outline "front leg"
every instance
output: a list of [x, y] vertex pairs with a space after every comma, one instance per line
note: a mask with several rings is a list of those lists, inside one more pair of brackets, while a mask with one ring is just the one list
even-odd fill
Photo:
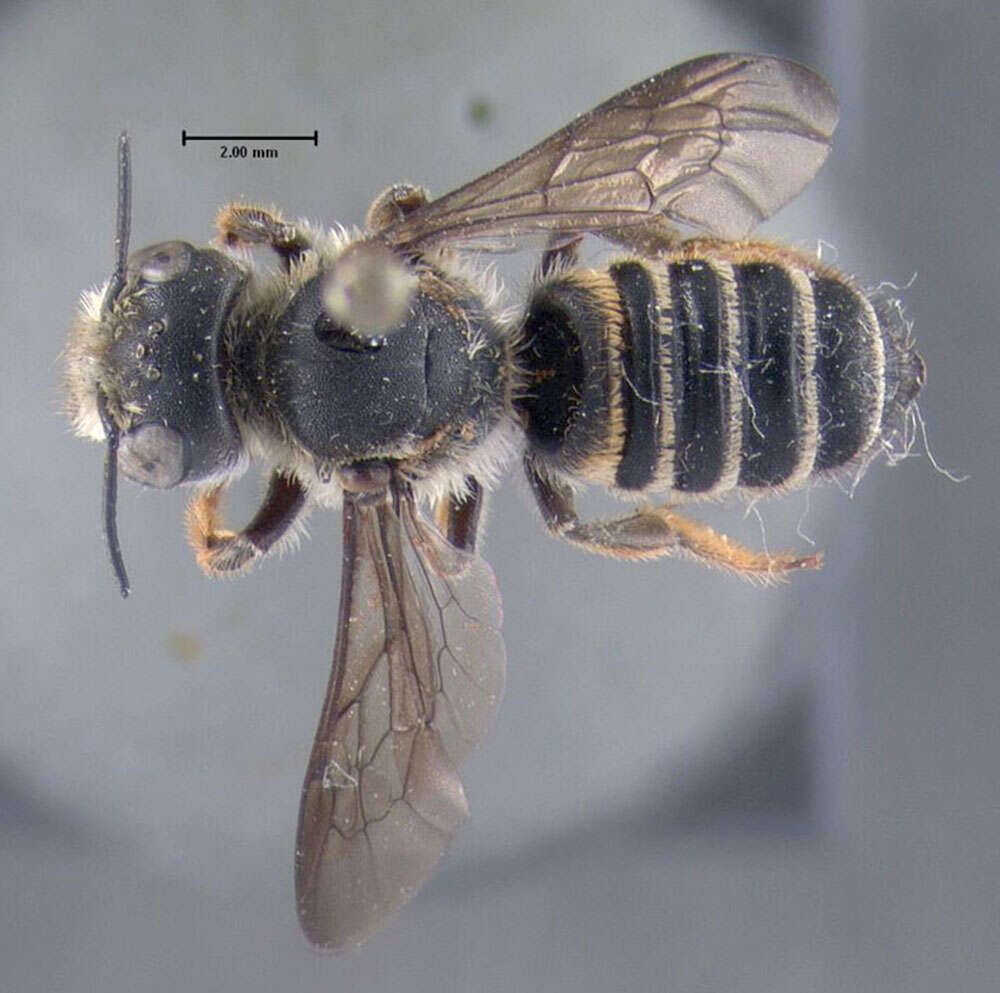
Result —
[[263, 245], [270, 247], [284, 262], [286, 271], [307, 251], [314, 247], [306, 234], [294, 225], [287, 223], [278, 212], [254, 204], [232, 203], [221, 209], [216, 218], [216, 226], [220, 240], [225, 246], [242, 248]]
[[186, 515], [187, 533], [199, 566], [212, 577], [246, 571], [269, 552], [293, 527], [300, 518], [306, 506], [305, 492], [297, 479], [273, 472], [262, 504], [252, 521], [238, 533], [222, 526], [220, 503], [224, 486], [220, 484], [197, 494], [189, 504]]
[[525, 458], [525, 471], [547, 528], [551, 533], [591, 552], [624, 559], [645, 559], [677, 554], [686, 555], [706, 565], [722, 568], [748, 579], [774, 580], [787, 571], [821, 568], [822, 553], [802, 557], [790, 552], [771, 554], [752, 550], [702, 524], [678, 514], [669, 506], [646, 506], [629, 515], [605, 521], [585, 522], [577, 517], [571, 489], [541, 473], [530, 459]]

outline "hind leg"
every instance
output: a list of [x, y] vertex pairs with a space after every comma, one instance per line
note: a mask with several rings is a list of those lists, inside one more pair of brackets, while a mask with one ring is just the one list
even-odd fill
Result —
[[707, 565], [725, 569], [746, 578], [769, 580], [789, 571], [821, 568], [822, 553], [803, 557], [791, 552], [772, 553], [754, 551], [705, 525], [678, 514], [669, 506], [643, 507], [628, 515], [604, 521], [583, 522], [577, 517], [571, 489], [544, 476], [531, 461], [525, 459], [525, 471], [547, 528], [552, 534], [588, 551], [624, 559], [646, 559], [678, 554], [687, 556]]

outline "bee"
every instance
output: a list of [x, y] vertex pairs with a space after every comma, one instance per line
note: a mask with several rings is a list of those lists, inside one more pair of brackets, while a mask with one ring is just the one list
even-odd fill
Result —
[[[116, 266], [108, 284], [83, 296], [67, 352], [68, 402], [77, 433], [105, 442], [104, 518], [111, 559], [123, 593], [129, 588], [115, 522], [117, 472], [152, 488], [195, 485], [186, 525], [198, 563], [210, 576], [243, 572], [294, 537], [306, 513], [316, 505], [342, 508], [342, 586], [331, 676], [304, 781], [295, 852], [298, 915], [309, 941], [335, 950], [362, 943], [427, 879], [469, 809], [456, 767], [489, 727], [502, 695], [505, 663], [497, 585], [477, 546], [485, 494], [511, 460], [519, 456], [548, 531], [587, 550], [628, 559], [679, 554], [753, 578], [820, 566], [820, 556], [752, 551], [677, 512], [679, 504], [736, 492], [752, 498], [860, 469], [904, 433], [925, 374], [897, 305], [801, 252], [747, 236], [810, 181], [826, 157], [839, 111], [828, 83], [803, 65], [766, 55], [716, 54], [689, 61], [631, 87], [498, 169], [434, 201], [416, 185], [393, 185], [374, 201], [360, 232], [287, 222], [277, 210], [235, 202], [221, 211], [212, 248], [171, 240], [128, 255], [131, 172], [127, 137], [120, 140]], [[505, 251], [540, 238], [543, 248], [537, 275], [518, 314], [502, 311], [491, 279], [467, 251]], [[255, 517], [239, 531], [224, 526], [220, 504], [225, 487], [253, 462], [270, 468], [269, 488]], [[593, 483], [636, 504], [618, 519], [596, 522], [579, 518], [573, 493]], [[578, 244], [589, 233], [612, 243], [625, 254], [596, 269], [580, 265]], [[257, 268], [248, 250], [272, 249], [277, 268]]]

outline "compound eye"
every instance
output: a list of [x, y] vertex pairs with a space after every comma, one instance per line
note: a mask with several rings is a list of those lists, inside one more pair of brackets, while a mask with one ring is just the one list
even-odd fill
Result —
[[157, 488], [170, 488], [180, 483], [184, 475], [183, 437], [178, 431], [160, 424], [143, 424], [123, 436], [119, 443], [119, 466], [124, 475], [136, 483]]
[[137, 273], [144, 280], [151, 283], [165, 283], [185, 274], [190, 267], [192, 259], [191, 245], [180, 241], [172, 241], [150, 246], [133, 254], [129, 260], [128, 269], [130, 273]]

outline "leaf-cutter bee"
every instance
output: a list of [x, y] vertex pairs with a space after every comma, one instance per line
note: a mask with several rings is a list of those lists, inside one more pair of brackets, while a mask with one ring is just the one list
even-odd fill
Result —
[[[303, 788], [295, 857], [298, 916], [310, 941], [334, 949], [361, 943], [410, 897], [429, 875], [468, 809], [456, 765], [483, 736], [500, 703], [505, 663], [497, 583], [476, 548], [484, 492], [518, 453], [548, 531], [589, 550], [631, 559], [680, 554], [759, 579], [818, 565], [820, 556], [755, 552], [676, 512], [678, 503], [735, 492], [754, 497], [863, 467], [905, 432], [925, 371], [894, 301], [862, 291], [850, 278], [797, 251], [747, 237], [754, 227], [802, 190], [824, 161], [838, 116], [829, 84], [805, 66], [770, 56], [719, 53], [689, 61], [627, 89], [512, 161], [436, 201], [416, 186], [395, 185], [374, 200], [363, 231], [324, 230], [254, 205], [231, 204], [218, 217], [219, 244], [208, 249], [173, 240], [128, 255], [130, 169], [127, 138], [120, 143], [116, 270], [106, 286], [84, 295], [68, 348], [67, 389], [76, 431], [106, 443], [105, 531], [121, 590], [129, 588], [114, 526], [117, 470], [149, 487], [197, 484], [186, 522], [199, 565], [213, 576], [244, 570], [287, 540], [312, 505], [342, 506], [344, 570], [332, 672]], [[509, 250], [534, 236], [544, 240], [538, 275], [518, 316], [504, 314], [490, 279], [463, 250]], [[254, 520], [237, 532], [223, 527], [219, 506], [224, 486], [253, 461], [270, 467], [270, 487]], [[608, 522], [583, 521], [574, 508], [574, 489], [593, 482], [637, 503], [632, 511]], [[623, 256], [597, 269], [579, 265], [578, 244], [589, 233], [622, 247]], [[272, 248], [278, 269], [255, 269], [247, 248]], [[662, 506], [640, 502], [650, 493], [666, 494]], [[702, 232], [685, 239], [675, 224]]]

